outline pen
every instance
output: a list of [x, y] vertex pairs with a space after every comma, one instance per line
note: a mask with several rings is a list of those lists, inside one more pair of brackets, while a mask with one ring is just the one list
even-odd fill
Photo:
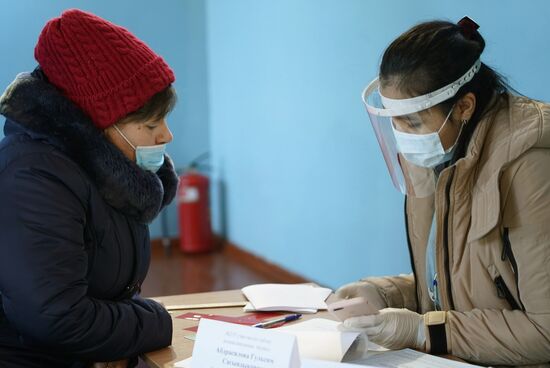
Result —
[[253, 327], [264, 328], [268, 328], [280, 323], [284, 323], [292, 321], [299, 319], [302, 315], [303, 314], [293, 314], [278, 318], [264, 322], [258, 323], [252, 326]]

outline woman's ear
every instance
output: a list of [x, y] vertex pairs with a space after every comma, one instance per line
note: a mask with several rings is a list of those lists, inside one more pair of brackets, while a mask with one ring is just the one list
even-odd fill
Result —
[[110, 141], [113, 142], [114, 134], [114, 128], [111, 126], [108, 127], [102, 130], [103, 135]]
[[455, 118], [459, 121], [469, 121], [473, 115], [475, 111], [476, 103], [476, 96], [472, 92], [468, 92], [468, 93], [461, 97], [456, 103], [456, 114]]

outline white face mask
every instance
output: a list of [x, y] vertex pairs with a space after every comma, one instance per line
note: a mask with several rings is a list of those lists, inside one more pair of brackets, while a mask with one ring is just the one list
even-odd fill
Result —
[[136, 159], [136, 164], [143, 169], [156, 173], [164, 163], [164, 156], [166, 149], [166, 144], [155, 145], [151, 146], [134, 146], [120, 130], [116, 125], [112, 125], [125, 140], [135, 151]]
[[[440, 139], [439, 133], [448, 121], [454, 107], [449, 112], [445, 120], [437, 132], [426, 134], [412, 134], [399, 131], [395, 128], [393, 122], [391, 125], [396, 141], [398, 151], [404, 156], [406, 160], [420, 167], [432, 168], [446, 162], [451, 161], [456, 145], [456, 141], [448, 150], [444, 150], [443, 146]], [[462, 127], [461, 127], [456, 140], [461, 133]]]

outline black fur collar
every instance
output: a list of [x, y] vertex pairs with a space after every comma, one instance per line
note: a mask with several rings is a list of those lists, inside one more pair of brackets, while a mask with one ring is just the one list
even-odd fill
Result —
[[156, 174], [143, 170], [123, 155], [120, 150], [110, 143], [83, 112], [49, 83], [41, 71], [38, 69], [31, 73], [23, 73], [17, 76], [15, 80], [7, 89], [0, 99], [0, 113], [32, 133], [48, 137], [48, 141], [60, 148], [86, 172], [105, 200], [111, 206], [142, 223], [150, 223], [157, 215], [162, 207], [170, 203], [175, 196], [178, 180], [171, 159], [166, 155], [164, 165]]

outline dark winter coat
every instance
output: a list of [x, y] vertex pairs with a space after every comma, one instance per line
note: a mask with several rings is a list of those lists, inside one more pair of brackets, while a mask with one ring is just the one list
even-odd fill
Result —
[[0, 113], [7, 118], [4, 129], [5, 137], [0, 144], [0, 367], [84, 367], [95, 361], [112, 361], [164, 347], [171, 343], [172, 327], [170, 316], [160, 305], [137, 295], [147, 272], [150, 256], [148, 225], [174, 197], [178, 181], [171, 160], [167, 159], [157, 174], [140, 169], [105, 138], [84, 113], [57, 91], [37, 68], [32, 74], [20, 74], [0, 99]]

